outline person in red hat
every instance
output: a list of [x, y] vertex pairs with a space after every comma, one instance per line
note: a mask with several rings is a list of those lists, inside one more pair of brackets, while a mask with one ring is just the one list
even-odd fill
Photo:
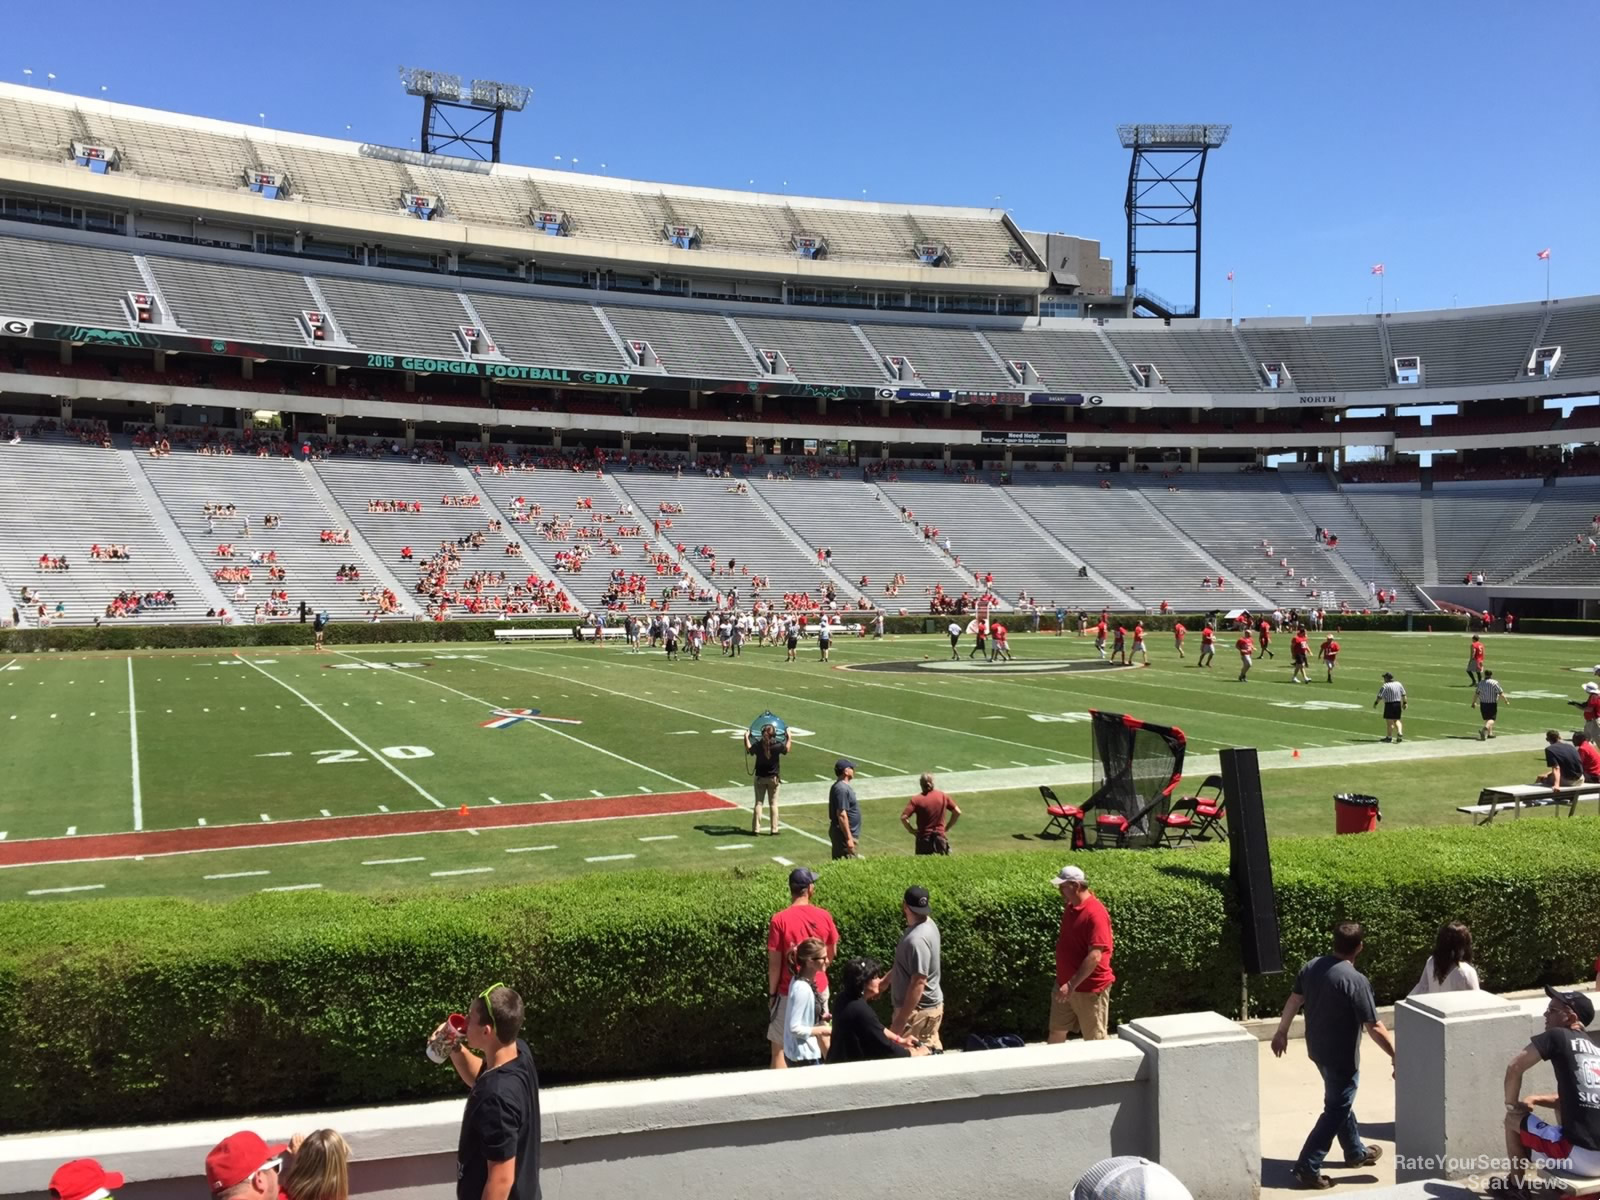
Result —
[[205, 1170], [208, 1186], [214, 1200], [252, 1200], [256, 1197], [279, 1200], [279, 1175], [285, 1145], [269, 1146], [261, 1137], [251, 1131], [240, 1131], [220, 1141], [205, 1158]]
[[95, 1159], [79, 1159], [67, 1163], [58, 1168], [52, 1176], [49, 1185], [49, 1192], [53, 1200], [110, 1200], [113, 1189], [123, 1187], [125, 1176], [119, 1172], [108, 1172]]

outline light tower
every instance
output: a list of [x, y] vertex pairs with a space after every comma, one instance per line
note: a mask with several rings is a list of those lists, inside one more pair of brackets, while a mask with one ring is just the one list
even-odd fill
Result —
[[[1201, 306], [1202, 184], [1208, 152], [1223, 145], [1232, 130], [1229, 124], [1127, 124], [1116, 127], [1122, 146], [1132, 152], [1125, 203], [1127, 222], [1126, 287], [1130, 314], [1137, 307], [1161, 317], [1197, 317]], [[1139, 285], [1138, 258], [1141, 253], [1186, 256], [1193, 258], [1193, 301], [1168, 300]], [[1144, 245], [1140, 245], [1140, 231], [1144, 230]]]
[[400, 67], [400, 73], [406, 93], [424, 100], [420, 145], [423, 153], [443, 153], [458, 145], [457, 156], [498, 163], [501, 157], [501, 139], [504, 112], [523, 110], [531, 93], [529, 87], [486, 80], [474, 80], [464, 85], [460, 75], [417, 68]]

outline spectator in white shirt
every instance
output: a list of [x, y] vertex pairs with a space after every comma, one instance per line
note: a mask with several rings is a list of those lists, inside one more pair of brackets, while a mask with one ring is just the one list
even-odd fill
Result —
[[1419, 981], [1409, 994], [1413, 996], [1450, 991], [1478, 990], [1480, 986], [1478, 974], [1472, 963], [1472, 936], [1468, 926], [1458, 921], [1441, 925], [1437, 935], [1434, 949], [1424, 968]]

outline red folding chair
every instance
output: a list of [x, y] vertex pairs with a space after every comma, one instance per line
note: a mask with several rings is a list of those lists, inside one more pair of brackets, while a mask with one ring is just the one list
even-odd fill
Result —
[[[1117, 813], [1100, 813], [1095, 820], [1096, 839], [1093, 848], [1149, 848], [1164, 844], [1165, 832], [1164, 818], [1154, 815], [1153, 811], [1165, 801], [1165, 797], [1159, 797], [1132, 817]], [[1137, 829], [1142, 823], [1144, 827], [1142, 833]]]
[[1084, 845], [1083, 825], [1085, 809], [1061, 802], [1052, 788], [1046, 785], [1040, 785], [1039, 789], [1049, 821], [1039, 837], [1057, 839], [1067, 837], [1074, 849]]
[[1225, 824], [1225, 801], [1223, 793], [1223, 782], [1220, 776], [1211, 775], [1204, 780], [1194, 795], [1182, 797], [1176, 801], [1168, 814], [1157, 819], [1163, 827], [1163, 846], [1178, 848], [1187, 842], [1208, 840], [1214, 832], [1219, 840], [1227, 840]]

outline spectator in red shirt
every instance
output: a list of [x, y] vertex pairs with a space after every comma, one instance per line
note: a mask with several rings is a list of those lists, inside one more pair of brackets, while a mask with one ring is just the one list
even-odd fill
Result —
[[1583, 771], [1583, 781], [1587, 783], [1600, 783], [1600, 750], [1582, 731], [1573, 733], [1572, 742], [1577, 751]]
[[[792, 975], [788, 965], [790, 952], [808, 938], [816, 938], [824, 944], [826, 958], [813, 983], [821, 1011], [826, 1011], [829, 996], [826, 966], [836, 958], [839, 939], [837, 927], [830, 913], [813, 901], [817, 875], [806, 867], [796, 867], [789, 876], [791, 899], [790, 905], [771, 916], [767, 943], [769, 1018], [767, 1037], [771, 1051], [770, 1066], [779, 1069], [786, 1067], [783, 1051], [783, 1018]], [[822, 1048], [825, 1058], [827, 1049], [825, 1044]]]
[[[950, 851], [948, 836], [962, 812], [948, 794], [935, 788], [933, 775], [924, 772], [919, 779], [920, 794], [909, 801], [901, 814], [902, 826], [915, 838], [915, 854], [920, 855], [948, 855]], [[916, 819], [913, 826], [911, 819], [914, 815]]]
[[1054, 881], [1063, 900], [1063, 911], [1055, 950], [1056, 986], [1052, 994], [1048, 1038], [1050, 1044], [1064, 1042], [1073, 1031], [1079, 1033], [1084, 1040], [1104, 1040], [1108, 1035], [1109, 992], [1115, 978], [1111, 965], [1114, 943], [1110, 917], [1102, 902], [1090, 891], [1082, 868], [1070, 865], [1062, 867]]

